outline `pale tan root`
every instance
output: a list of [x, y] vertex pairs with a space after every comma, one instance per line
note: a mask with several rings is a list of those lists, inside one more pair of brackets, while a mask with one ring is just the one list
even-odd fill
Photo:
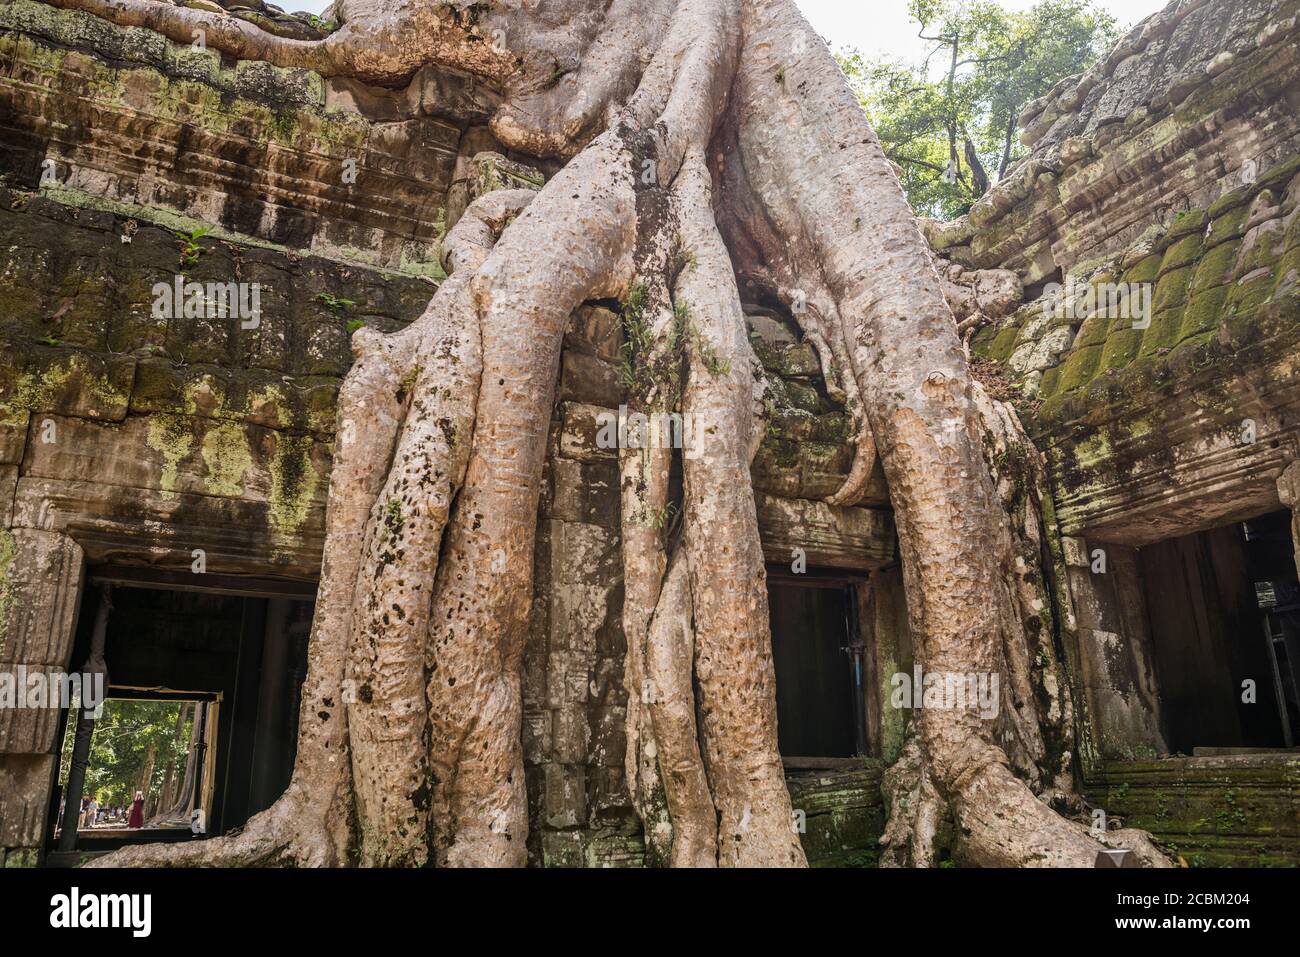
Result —
[[588, 298], [608, 297], [628, 283], [636, 217], [630, 160], [616, 134], [604, 134], [550, 182], [506, 232], [471, 284], [483, 342], [483, 375], [476, 400], [477, 422], [467, 476], [449, 522], [435, 586], [430, 628], [427, 695], [431, 724], [429, 756], [433, 787], [434, 845], [441, 864], [515, 866], [524, 863], [527, 826], [522, 759], [520, 665], [530, 603], [537, 505], [563, 331], [572, 312]]
[[656, 751], [672, 825], [671, 867], [716, 867], [718, 862], [717, 814], [699, 747], [692, 676], [694, 653], [689, 571], [685, 551], [679, 548], [674, 554], [647, 641], [647, 674], [655, 690], [649, 709], [653, 725]]
[[479, 330], [469, 283], [507, 223], [534, 199], [532, 191], [499, 191], [476, 200], [446, 238], [444, 257], [453, 271], [422, 318], [420, 336], [406, 376], [388, 387], [407, 408], [401, 435], [384, 487], [373, 504], [365, 537], [363, 569], [370, 571], [358, 577], [348, 658], [350, 740], [363, 866], [423, 865], [427, 857], [430, 803], [426, 754], [427, 707], [425, 696], [428, 620], [443, 531], [468, 464], [482, 364]]
[[[965, 675], [992, 674], [1001, 670], [1004, 628], [1022, 628], [1007, 618], [1005, 601], [987, 601], [1004, 587], [998, 557], [1005, 529], [979, 442], [979, 425], [964, 354], [928, 250], [890, 166], [829, 52], [788, 0], [745, 0], [747, 38], [737, 80], [738, 107], [751, 120], [739, 129], [740, 152], [751, 186], [778, 234], [797, 238], [807, 258], [819, 263], [844, 324], [852, 364], [880, 449], [897, 521], [912, 628], [919, 659], [928, 671]], [[1008, 865], [1093, 862], [1100, 846], [1080, 828], [1055, 814], [1013, 775], [993, 737], [993, 723], [968, 712], [925, 709], [920, 716], [921, 743], [936, 790], [952, 806], [969, 860]], [[796, 38], [811, 54], [795, 59], [789, 53]], [[773, 93], [771, 77], [782, 69], [785, 89]]]
[[241, 59], [263, 61], [283, 67], [308, 69], [326, 76], [344, 75], [379, 84], [396, 84], [409, 79], [423, 64], [434, 62], [504, 82], [519, 70], [515, 58], [498, 44], [483, 42], [502, 26], [494, 19], [475, 31], [467, 30], [462, 18], [471, 3], [464, 0], [436, 3], [419, 0], [343, 0], [341, 7], [343, 24], [321, 41], [284, 38], [268, 32], [250, 22], [231, 15], [150, 0], [46, 0], [56, 7], [87, 12], [124, 27], [143, 27], [155, 31], [180, 44], [190, 45], [202, 34], [203, 45]]
[[682, 199], [681, 233], [695, 263], [680, 276], [674, 299], [685, 306], [691, 322], [689, 376], [683, 409], [705, 433], [698, 456], [685, 456], [685, 534], [695, 626], [696, 672], [701, 693], [703, 745], [712, 792], [719, 816], [719, 863], [725, 866], [805, 866], [806, 860], [793, 825], [793, 814], [777, 744], [774, 680], [764, 566], [749, 470], [752, 452], [754, 360], [728, 254], [713, 220], [709, 174], [700, 154], [690, 153], [677, 183]]
[[[623, 538], [624, 597], [623, 622], [627, 651], [625, 658], [624, 683], [628, 695], [626, 771], [628, 790], [645, 826], [648, 857], [653, 864], [669, 859], [673, 828], [662, 807], [663, 791], [656, 760], [657, 746], [651, 716], [656, 698], [662, 692], [647, 668], [648, 637], [652, 615], [661, 600], [663, 580], [667, 562], [662, 540], [665, 525], [671, 521], [668, 493], [672, 449], [661, 446], [620, 449], [621, 526]], [[658, 309], [664, 325], [671, 324], [671, 309]]]
[[881, 842], [880, 867], [934, 867], [937, 862], [936, 840], [946, 806], [940, 797], [926, 768], [924, 753], [916, 737], [910, 734], [899, 757], [885, 772], [882, 782], [888, 816]]
[[[647, 672], [647, 638], [651, 617], [660, 599], [667, 560], [664, 541], [675, 505], [669, 501], [669, 474], [674, 451], [650, 431], [650, 415], [675, 411], [677, 385], [671, 372], [681, 359], [674, 354], [674, 316], [666, 278], [671, 267], [672, 244], [676, 229], [674, 211], [668, 208], [668, 191], [655, 184], [641, 184], [641, 206], [662, 211], [662, 222], [644, 226], [652, 231], [637, 243], [635, 292], [640, 304], [632, 304], [629, 289], [626, 322], [643, 324], [645, 343], [629, 341], [624, 347], [626, 368], [639, 370], [634, 382], [628, 383], [626, 406], [629, 414], [619, 446], [620, 519], [624, 589], [622, 620], [627, 649], [624, 664], [624, 684], [627, 694], [625, 773], [627, 790], [645, 829], [647, 866], [667, 864], [671, 855], [672, 829], [656, 759], [656, 744], [649, 710], [657, 692]], [[663, 368], [663, 382], [646, 369]], [[644, 430], [639, 424], [641, 415], [647, 416]]]

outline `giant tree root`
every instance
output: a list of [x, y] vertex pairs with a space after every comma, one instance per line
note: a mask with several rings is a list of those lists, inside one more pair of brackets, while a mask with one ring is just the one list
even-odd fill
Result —
[[[634, 408], [693, 417], [704, 431], [698, 449], [621, 449], [629, 693], [629, 790], [645, 821], [650, 860], [697, 865], [804, 865], [779, 758], [764, 566], [748, 469], [760, 439], [761, 376], [750, 352], [738, 288], [764, 288], [789, 302], [858, 423], [855, 466], [832, 504], [858, 502], [878, 456], [890, 484], [917, 655], [928, 671], [1007, 674], [1008, 695], [1035, 693], [1019, 592], [1006, 581], [1000, 558], [1034, 533], [1014, 539], [983, 454], [982, 423], [959, 336], [929, 254], [890, 165], [830, 54], [789, 0], [577, 0], [544, 4], [344, 0], [342, 29], [316, 45], [273, 38], [236, 18], [141, 0], [54, 0], [129, 25], [150, 27], [184, 43], [201, 27], [209, 46], [238, 55], [396, 86], [430, 63], [475, 73], [501, 96], [491, 129], [509, 149], [569, 161], [537, 195], [491, 194], [476, 201], [446, 239], [450, 277], [415, 324], [388, 338], [364, 330], [353, 337], [357, 360], [343, 387], [323, 565], [294, 776], [287, 794], [238, 833], [181, 847], [128, 848], [102, 863], [454, 865], [521, 865], [527, 857], [520, 670], [531, 599], [536, 516], [563, 334], [572, 311], [589, 299], [621, 299], [635, 339], [625, 369]], [[1068, 711], [1059, 709], [1040, 726], [1013, 726], [1009, 756], [992, 723], [969, 713], [926, 711], [899, 777], [919, 768], [915, 801], [890, 824], [890, 843], [926, 864], [940, 801], [953, 812], [969, 861], [992, 864], [1089, 864], [1099, 845], [1040, 801], [1009, 765], [1032, 766], [1050, 784], [1061, 778], [1043, 741], [1057, 734]], [[682, 459], [681, 502], [668, 493], [673, 456]]]

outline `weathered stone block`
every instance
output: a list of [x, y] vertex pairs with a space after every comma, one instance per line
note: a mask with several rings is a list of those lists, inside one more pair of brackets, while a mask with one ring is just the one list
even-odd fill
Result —
[[590, 736], [585, 709], [571, 705], [555, 710], [552, 715], [553, 738], [551, 757], [559, 763], [585, 766]]
[[618, 367], [598, 357], [567, 349], [563, 355], [560, 385], [560, 395], [563, 400], [586, 403], [608, 408], [617, 408], [624, 400], [625, 393], [620, 371]]
[[[39, 847], [44, 841], [43, 829], [55, 763], [55, 755], [0, 754], [0, 849], [29, 848]], [[14, 854], [12, 858], [6, 857], [5, 866], [33, 866], [35, 861], [25, 864], [22, 854]]]
[[54, 751], [61, 713], [60, 704], [72, 701], [72, 689], [67, 679], [67, 671], [60, 666], [17, 663], [0, 660], [0, 673], [6, 686], [5, 696], [11, 693], [15, 696], [0, 707], [0, 753], [39, 754]]
[[25, 528], [0, 531], [0, 662], [65, 667], [69, 662], [77, 619], [84, 568], [84, 555], [79, 545], [67, 535]]
[[756, 498], [760, 530], [765, 554], [770, 561], [790, 565], [792, 549], [803, 549], [809, 567], [821, 566], [835, 568], [872, 569], [896, 562], [896, 540], [891, 511], [862, 508], [840, 508], [814, 501], [782, 499], [760, 493]]
[[577, 402], [562, 402], [561, 409], [560, 456], [589, 463], [604, 460], [616, 460], [618, 451], [616, 442], [609, 448], [601, 448], [598, 443], [602, 430], [607, 428], [610, 416], [614, 417], [616, 431], [617, 411]]
[[567, 348], [597, 357], [617, 366], [623, 358], [622, 351], [623, 338], [621, 320], [617, 313], [599, 305], [584, 305], [575, 312], [565, 337], [565, 344]]
[[557, 457], [550, 462], [551, 495], [549, 516], [560, 521], [594, 524], [610, 528], [618, 527], [620, 511], [620, 496], [617, 464], [611, 461], [583, 462]]
[[579, 868], [584, 866], [585, 860], [582, 835], [575, 831], [556, 831], [546, 830], [542, 836], [542, 866], [553, 868]]
[[595, 708], [590, 719], [591, 734], [588, 763], [594, 766], [623, 768], [626, 751], [626, 707], [622, 706]]
[[556, 763], [546, 763], [543, 768], [545, 793], [544, 802], [544, 819], [546, 826], [558, 829], [578, 827], [586, 824], [587, 816], [585, 766]]

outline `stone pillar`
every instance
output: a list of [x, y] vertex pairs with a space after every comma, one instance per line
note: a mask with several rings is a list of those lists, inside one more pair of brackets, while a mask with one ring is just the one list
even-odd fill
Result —
[[[69, 666], [84, 575], [84, 554], [71, 538], [61, 533], [26, 529], [0, 530], [0, 673], [15, 683], [20, 672], [62, 675]], [[0, 707], [0, 850], [8, 862], [36, 863], [40, 853], [52, 788], [56, 774], [60, 711], [57, 699], [43, 707]], [[25, 703], [24, 687], [15, 687], [16, 705]]]
[[901, 673], [911, 676], [914, 657], [901, 566], [871, 572], [870, 584], [856, 588], [860, 603], [859, 612], [870, 643], [865, 656], [869, 746], [871, 755], [891, 764], [900, 757], [911, 712], [893, 706], [893, 675]]
[[1293, 546], [1297, 567], [1300, 571], [1300, 508], [1296, 508], [1300, 501], [1300, 460], [1289, 464], [1277, 480], [1277, 488], [1280, 500], [1291, 512], [1291, 523]]
[[[1081, 538], [1062, 538], [1069, 586], [1075, 609], [1079, 679], [1084, 692], [1093, 748], [1102, 757], [1153, 756], [1168, 750], [1160, 725], [1159, 701], [1136, 548], [1108, 544], [1089, 544]], [[1094, 755], [1084, 754], [1086, 765]]]
[[619, 473], [616, 450], [598, 447], [599, 414], [615, 414], [623, 395], [617, 366], [621, 337], [618, 317], [608, 309], [592, 305], [580, 308], [572, 320], [563, 356], [558, 406], [547, 463], [535, 555], [534, 599], [523, 674], [525, 763], [530, 797], [530, 851], [535, 862], [551, 866], [640, 866], [644, 856], [640, 824], [631, 805], [624, 776], [627, 713], [623, 674], [626, 646], [622, 631], [622, 586]]

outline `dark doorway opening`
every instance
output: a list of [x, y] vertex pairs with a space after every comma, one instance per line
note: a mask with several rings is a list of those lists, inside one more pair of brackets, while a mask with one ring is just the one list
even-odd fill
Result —
[[790, 574], [787, 569], [769, 570], [768, 591], [776, 689], [779, 749], [788, 767], [829, 767], [867, 753], [863, 661], [864, 645], [858, 638], [852, 584], [833, 577]]
[[[105, 851], [131, 843], [184, 840], [218, 834], [243, 825], [254, 814], [268, 807], [287, 787], [295, 757], [300, 693], [306, 670], [306, 649], [313, 609], [313, 586], [213, 578], [213, 588], [194, 588], [189, 582], [206, 576], [141, 575], [139, 569], [91, 569], [91, 581], [112, 584], [112, 606], [107, 619], [105, 650], [108, 683], [105, 710], [133, 708], [142, 713], [191, 706], [188, 728], [198, 756], [192, 770], [188, 807], [181, 809], [175, 793], [162, 794], [163, 773], [141, 781], [154, 790], [145, 797], [153, 826], [125, 831], [92, 828], [78, 832], [78, 851]], [[77, 666], [88, 657], [100, 589], [87, 587], [72, 659]], [[57, 792], [48, 831], [52, 843], [63, 796]], [[201, 810], [202, 834], [191, 833], [189, 818], [194, 810]], [[65, 716], [65, 734], [72, 738], [76, 723]], [[60, 767], [60, 780], [66, 780], [68, 747]], [[91, 740], [93, 765], [98, 727]]]
[[1244, 749], [1273, 749], [1293, 746], [1297, 729], [1295, 664], [1300, 623], [1300, 600], [1288, 512], [1284, 511], [1141, 548], [1140, 557], [1167, 740], [1172, 751], [1187, 754]]
[[1274, 692], [1278, 701], [1285, 747], [1294, 747], [1300, 744], [1300, 578], [1297, 574], [1290, 511], [1280, 511], [1245, 524], [1247, 551], [1257, 604], [1263, 617], [1265, 642], [1273, 672]]

